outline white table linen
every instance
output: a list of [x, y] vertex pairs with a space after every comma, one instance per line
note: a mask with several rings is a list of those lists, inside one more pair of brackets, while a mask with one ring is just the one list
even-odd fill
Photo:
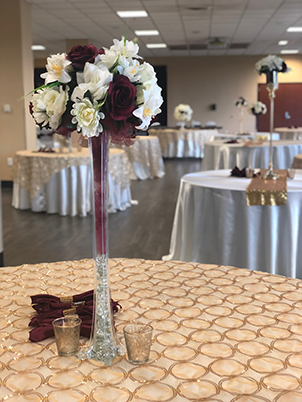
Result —
[[[41, 212], [45, 211], [50, 214], [57, 213], [63, 216], [74, 216], [78, 215], [84, 217], [92, 212], [92, 181], [91, 168], [90, 164], [82, 164], [78, 162], [77, 166], [70, 166], [57, 172], [52, 174], [49, 180], [32, 196], [30, 191], [24, 187], [20, 181], [13, 183], [13, 196], [12, 205], [17, 209], [30, 209], [34, 212]], [[131, 206], [131, 196], [130, 183], [128, 175], [129, 165], [128, 158], [123, 150], [111, 149], [109, 156], [109, 168], [108, 181], [109, 187], [108, 208], [108, 212], [112, 213], [120, 210], [122, 211]], [[83, 159], [83, 163], [86, 163], [85, 156], [88, 156], [88, 150], [83, 150], [78, 157]], [[31, 158], [38, 157], [43, 157], [43, 153], [37, 153]], [[64, 156], [64, 154], [59, 154], [52, 156], [59, 158]]]
[[213, 136], [218, 133], [218, 129], [207, 129], [203, 130], [199, 129], [173, 129], [150, 129], [149, 131], [150, 135], [158, 136], [160, 142], [163, 158], [181, 158], [186, 157], [203, 158], [204, 154], [204, 146], [206, 142], [210, 141]]
[[[210, 141], [212, 141], [216, 139], [239, 139], [243, 140], [258, 139], [264, 139], [269, 140], [270, 138], [270, 133], [268, 132], [253, 132], [246, 135], [240, 135], [237, 133], [228, 133], [220, 132], [211, 137]], [[274, 132], [273, 134], [272, 132], [273, 140], [273, 141], [277, 141], [281, 138], [279, 134]]]
[[302, 141], [302, 127], [293, 128], [283, 127], [279, 127], [281, 128], [276, 128], [273, 130], [280, 134], [280, 139], [284, 139], [298, 141]]
[[230, 177], [230, 170], [211, 171], [194, 173], [182, 176], [173, 225], [170, 247], [170, 254], [162, 259], [169, 260], [194, 261], [202, 263], [210, 263], [228, 265], [262, 271], [285, 276], [302, 278], [302, 171], [296, 171], [295, 179], [287, 181], [288, 193], [287, 205], [283, 206], [257, 206], [247, 207], [246, 202], [246, 189], [251, 179]]
[[[242, 141], [236, 144], [228, 144], [220, 140], [216, 140], [205, 144], [205, 155], [202, 164], [202, 170], [231, 169], [237, 166], [241, 169], [245, 167], [260, 168], [268, 168], [269, 160], [269, 142], [267, 141], [261, 145], [243, 146], [244, 142]], [[295, 155], [302, 153], [302, 142], [285, 140], [282, 140], [273, 142], [273, 165], [275, 169], [286, 169], [291, 167]]]
[[131, 180], [136, 180], [138, 179], [143, 180], [163, 177], [165, 174], [165, 169], [160, 145], [159, 140], [157, 136], [137, 136], [133, 145], [129, 147], [123, 146], [116, 146], [122, 149], [127, 153], [129, 159], [130, 165], [129, 173]]

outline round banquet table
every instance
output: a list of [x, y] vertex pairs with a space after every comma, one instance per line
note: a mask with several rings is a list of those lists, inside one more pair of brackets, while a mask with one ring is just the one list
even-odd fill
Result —
[[[245, 141], [240, 141], [239, 143], [231, 144], [220, 140], [216, 140], [205, 144], [205, 155], [202, 164], [202, 170], [232, 169], [236, 166], [243, 170], [244, 167], [261, 168], [268, 168], [269, 160], [269, 142], [265, 141], [261, 146], [256, 144], [244, 147]], [[291, 167], [295, 155], [302, 153], [302, 141], [297, 141], [282, 140], [278, 141], [273, 141], [273, 165], [275, 169], [286, 169]]]
[[117, 146], [122, 149], [127, 153], [130, 163], [130, 179], [135, 180], [139, 179], [143, 180], [148, 179], [152, 179], [156, 177], [160, 178], [165, 175], [165, 169], [160, 145], [159, 140], [157, 136], [137, 136], [133, 145], [129, 147], [127, 146]]
[[211, 140], [214, 135], [218, 133], [218, 129], [183, 129], [171, 128], [163, 129], [157, 128], [159, 129], [149, 129], [148, 131], [150, 135], [157, 136], [159, 139], [162, 151], [163, 158], [182, 158], [186, 157], [203, 158], [204, 154], [204, 147], [205, 143]]
[[267, 272], [285, 276], [302, 278], [302, 205], [302, 171], [297, 171], [294, 180], [287, 180], [288, 199], [285, 206], [246, 206], [246, 189], [251, 179], [231, 177], [229, 169], [194, 173], [182, 176], [172, 231], [169, 255], [162, 258], [167, 260], [172, 259], [229, 265]]
[[1, 318], [0, 322], [1, 334], [0, 375], [1, 379], [0, 398], [8, 402], [25, 401], [35, 402], [74, 401], [83, 402], [87, 401], [102, 402], [154, 401], [272, 402], [300, 402], [302, 398], [301, 378], [302, 374], [302, 317], [301, 313], [302, 293], [302, 281], [233, 267], [171, 261], [167, 262], [136, 259], [112, 259], [110, 263], [111, 279], [111, 296], [123, 306], [123, 310], [114, 316], [118, 339], [123, 343], [122, 330], [125, 325], [136, 320], [153, 326], [153, 340], [149, 362], [139, 366], [128, 363], [124, 350], [111, 367], [107, 367], [93, 360], [79, 360], [76, 356], [58, 357], [54, 337], [36, 343], [28, 342], [28, 324], [34, 313], [29, 296], [43, 292], [61, 297], [76, 294], [93, 289], [93, 260], [70, 261], [2, 268], [0, 272]]
[[280, 139], [284, 139], [298, 141], [302, 141], [302, 127], [293, 128], [283, 127], [279, 127], [281, 128], [276, 128], [273, 130], [280, 134]]
[[[15, 156], [13, 175], [13, 196], [12, 205], [19, 210], [30, 209], [34, 212], [58, 213], [63, 216], [74, 216], [78, 215], [83, 217], [92, 212], [92, 182], [89, 150], [83, 147], [82, 152], [64, 153], [51, 153], [27, 151], [18, 151]], [[110, 149], [109, 158], [108, 179], [109, 187], [108, 212], [122, 211], [131, 206], [131, 196], [129, 176], [129, 163], [126, 153], [119, 149]]]

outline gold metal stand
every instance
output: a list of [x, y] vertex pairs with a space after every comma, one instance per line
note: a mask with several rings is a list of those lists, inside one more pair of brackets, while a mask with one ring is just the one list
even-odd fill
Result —
[[275, 180], [279, 178], [278, 174], [276, 174], [273, 170], [273, 139], [274, 117], [274, 106], [275, 90], [277, 89], [275, 83], [271, 82], [268, 82], [266, 86], [268, 93], [270, 101], [270, 130], [269, 161], [269, 166], [268, 170], [264, 176], [263, 179]]

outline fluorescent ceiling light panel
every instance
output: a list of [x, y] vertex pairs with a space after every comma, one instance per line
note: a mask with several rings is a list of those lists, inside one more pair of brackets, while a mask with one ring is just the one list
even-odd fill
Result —
[[284, 54], [295, 54], [299, 53], [299, 50], [293, 50], [287, 49], [289, 50], [281, 50], [281, 52], [279, 53]]
[[31, 49], [35, 51], [41, 50], [45, 50], [46, 48], [45, 46], [41, 45], [33, 45], [32, 44]]
[[121, 18], [135, 18], [144, 17], [148, 17], [148, 13], [144, 10], [137, 10], [135, 11], [117, 11], [117, 15]]
[[287, 32], [302, 32], [302, 27], [289, 27], [287, 30]]
[[157, 30], [138, 30], [134, 31], [135, 33], [135, 35], [140, 36], [155, 36], [159, 35], [159, 31]]
[[153, 44], [146, 44], [146, 47], [151, 49], [160, 48], [165, 48], [168, 46], [164, 43], [157, 43]]
[[287, 45], [288, 43], [288, 41], [286, 40], [280, 40], [278, 43], [278, 45], [283, 46]]

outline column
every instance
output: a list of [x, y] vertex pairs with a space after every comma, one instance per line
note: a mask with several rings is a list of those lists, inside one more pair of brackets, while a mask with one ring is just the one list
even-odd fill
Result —
[[[0, 121], [0, 180], [12, 180], [12, 175], [11, 168], [8, 164], [8, 158], [13, 158], [16, 151], [23, 149], [36, 149], [36, 135], [35, 124], [29, 113], [29, 106], [30, 96], [22, 100], [19, 99], [33, 89], [33, 76], [34, 72], [33, 63], [31, 24], [30, 5], [24, 0], [1, 0], [0, 23]], [[4, 104], [6, 112], [4, 110]]]

